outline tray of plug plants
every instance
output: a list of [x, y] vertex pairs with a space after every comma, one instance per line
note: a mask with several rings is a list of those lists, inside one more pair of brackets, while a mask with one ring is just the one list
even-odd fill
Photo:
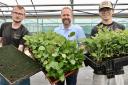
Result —
[[[85, 39], [84, 43], [86, 48], [85, 58], [86, 57], [85, 61], [85, 65], [90, 65], [93, 69], [97, 70], [101, 70], [105, 72], [103, 73], [106, 73], [114, 70], [115, 71], [121, 68], [126, 65], [128, 65], [128, 36], [128, 31], [126, 30], [121, 31], [123, 30], [112, 31], [114, 30], [108, 30], [107, 27], [100, 26], [99, 28], [99, 32], [97, 33], [95, 37], [93, 37]], [[100, 71], [99, 72], [100, 74]]]
[[1, 57], [0, 62], [0, 77], [2, 77], [10, 84], [8, 85], [12, 85], [16, 83], [16, 81], [21, 81], [23, 79], [28, 78], [38, 72], [41, 71], [41, 67], [40, 66], [37, 62], [26, 55], [22, 52], [17, 50], [17, 48], [12, 45], [6, 45], [8, 46], [1, 47], [0, 50], [0, 59]]
[[[43, 71], [46, 76], [52, 85], [59, 81], [64, 81], [65, 77], [69, 76], [73, 74], [79, 70], [76, 69], [79, 69], [82, 65], [83, 60], [84, 62], [83, 50], [78, 48], [77, 42], [75, 41], [70, 41], [68, 40], [64, 37], [54, 32], [45, 32], [41, 33], [37, 33], [31, 36], [25, 36], [24, 39], [26, 40], [26, 44], [30, 49], [31, 52], [36, 60], [41, 64], [42, 68]], [[73, 32], [68, 36], [71, 37], [75, 35], [75, 33]]]

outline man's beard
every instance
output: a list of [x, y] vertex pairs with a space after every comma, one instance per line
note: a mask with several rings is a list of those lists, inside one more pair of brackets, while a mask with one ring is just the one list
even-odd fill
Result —
[[16, 23], [21, 23], [21, 21], [16, 20], [12, 20]]
[[70, 25], [71, 21], [70, 19], [63, 19], [62, 21], [64, 25]]
[[18, 17], [16, 17], [12, 20], [16, 23], [21, 23], [22, 20]]

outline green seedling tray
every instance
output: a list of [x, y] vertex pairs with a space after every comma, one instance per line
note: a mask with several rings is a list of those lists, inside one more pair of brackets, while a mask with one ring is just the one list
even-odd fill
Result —
[[13, 45], [9, 45], [7, 46], [1, 47], [0, 50], [0, 72], [1, 76], [2, 76], [12, 85], [17, 81], [19, 81], [23, 79], [31, 76], [40, 71], [41, 71], [41, 67], [40, 66], [36, 60], [34, 60], [29, 57], [22, 52], [18, 51], [17, 48], [16, 49]]

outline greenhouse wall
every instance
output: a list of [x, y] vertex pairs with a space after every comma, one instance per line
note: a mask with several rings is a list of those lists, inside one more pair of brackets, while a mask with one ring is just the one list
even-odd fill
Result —
[[[23, 22], [23, 23], [27, 28], [29, 31], [33, 33], [34, 31], [34, 33], [37, 32], [42, 32], [53, 31], [55, 27], [59, 26], [61, 23], [62, 25], [61, 20], [62, 19], [56, 18], [51, 19], [53, 18], [49, 19], [37, 19], [39, 20], [35, 19], [25, 19]], [[87, 36], [91, 33], [91, 30], [93, 27], [94, 26], [98, 23], [100, 22], [100, 18], [87, 18], [87, 19], [85, 18], [81, 19], [83, 18], [78, 19], [80, 18], [75, 18], [77, 19], [74, 19], [73, 23], [76, 24], [81, 25], [79, 26], [83, 27], [84, 31]], [[126, 18], [114, 18], [114, 21], [116, 21], [123, 24], [123, 26], [124, 24], [127, 30], [128, 27], [128, 21], [127, 21], [128, 19]], [[11, 20], [12, 19], [7, 19], [6, 21], [1, 19], [0, 20], [0, 25], [4, 22], [10, 22]]]

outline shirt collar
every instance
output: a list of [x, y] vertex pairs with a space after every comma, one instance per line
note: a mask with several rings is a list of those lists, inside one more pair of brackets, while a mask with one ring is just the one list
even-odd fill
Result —
[[[63, 24], [62, 23], [61, 28], [64, 30], [65, 29]], [[68, 29], [70, 30], [72, 28], [72, 24]]]

